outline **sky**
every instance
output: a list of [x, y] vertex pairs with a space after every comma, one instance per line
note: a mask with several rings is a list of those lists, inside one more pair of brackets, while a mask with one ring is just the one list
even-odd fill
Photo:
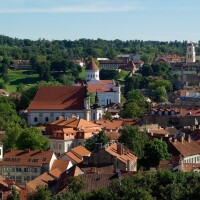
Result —
[[136, 39], [141, 40], [172, 41], [176, 40], [181, 41], [186, 40], [196, 42], [200, 39], [200, 0], [0, 0], [0, 35], [4, 35], [18, 38], [36, 40], [40, 38], [51, 40], [75, 40], [83, 38], [91, 39], [95, 39], [99, 38], [109, 40], [113, 40], [117, 39], [124, 40], [132, 40]]

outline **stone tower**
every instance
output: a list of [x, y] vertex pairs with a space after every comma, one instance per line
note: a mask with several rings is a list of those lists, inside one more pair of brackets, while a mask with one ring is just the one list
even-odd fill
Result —
[[191, 42], [187, 44], [186, 60], [186, 63], [192, 63], [196, 61], [195, 56], [195, 47], [193, 43]]

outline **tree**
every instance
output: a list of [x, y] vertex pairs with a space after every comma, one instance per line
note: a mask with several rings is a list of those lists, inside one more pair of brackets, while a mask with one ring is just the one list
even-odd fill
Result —
[[43, 186], [39, 186], [37, 189], [37, 191], [30, 194], [27, 198], [27, 200], [51, 200], [53, 199], [51, 193], [47, 188]]
[[147, 167], [156, 166], [159, 164], [160, 160], [167, 160], [171, 157], [168, 151], [168, 148], [166, 142], [163, 141], [158, 139], [153, 139], [145, 144], [144, 151], [144, 163], [145, 163]]
[[166, 102], [168, 98], [166, 90], [164, 86], [160, 86], [162, 87], [155, 88], [157, 89], [153, 91], [153, 95], [152, 96], [153, 100], [157, 102], [162, 102], [160, 103], [165, 102]]
[[30, 127], [25, 129], [24, 129], [17, 139], [16, 144], [18, 149], [26, 149], [37, 150], [41, 149], [46, 150], [49, 148], [49, 141], [45, 136], [41, 135], [40, 130], [34, 127]]
[[119, 71], [115, 70], [111, 70], [104, 69], [100, 70], [100, 79], [105, 80], [115, 79], [116, 81], [119, 77]]
[[120, 142], [122, 143], [131, 150], [136, 153], [136, 155], [140, 158], [142, 158], [144, 154], [144, 149], [145, 143], [149, 140], [147, 134], [139, 130], [138, 126], [125, 126], [122, 131], [122, 135], [121, 136], [119, 139]]
[[98, 135], [96, 135], [93, 137], [87, 140], [86, 139], [85, 146], [89, 151], [93, 151], [95, 148], [95, 143], [102, 143], [102, 145], [106, 144], [109, 140], [109, 139], [106, 135], [104, 131], [100, 131]]
[[153, 73], [153, 71], [151, 65], [144, 64], [141, 68], [140, 70], [139, 70], [142, 75], [142, 76], [147, 77], [152, 75]]
[[80, 178], [82, 177], [69, 177], [68, 180], [67, 190], [70, 192], [77, 193], [84, 189], [86, 185], [86, 183]]
[[13, 186], [12, 188], [12, 192], [7, 198], [7, 200], [20, 200], [20, 196], [18, 191], [17, 191], [16, 187]]

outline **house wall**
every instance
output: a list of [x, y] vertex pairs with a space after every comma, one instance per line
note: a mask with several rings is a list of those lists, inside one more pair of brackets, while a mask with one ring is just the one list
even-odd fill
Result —
[[[120, 98], [120, 94], [122, 94], [118, 91], [116, 92], [100, 92], [98, 93], [99, 99], [99, 103], [103, 106], [105, 106], [112, 102], [113, 103], [119, 103], [121, 102]], [[92, 94], [94, 95], [97, 93], [95, 92]]]
[[200, 154], [195, 155], [186, 157], [184, 157], [183, 162], [186, 163], [200, 163]]
[[5, 166], [1, 165], [0, 168], [0, 175], [7, 179], [10, 179], [17, 183], [22, 183], [27, 182], [34, 179], [40, 175], [41, 175], [42, 169], [41, 167], [35, 166]]
[[64, 140], [50, 139], [50, 150], [54, 152], [59, 154], [60, 155], [70, 150], [71, 149], [80, 145], [84, 146], [85, 139], [84, 141], [84, 139], [80, 139]]
[[[84, 110], [60, 110], [62, 111], [56, 110], [28, 110], [28, 125], [33, 125], [42, 124], [48, 121], [46, 121], [47, 117], [49, 121], [47, 122], [51, 122], [56, 120], [61, 116], [65, 118], [70, 117], [73, 115], [79, 116], [81, 118], [86, 119], [86, 115]], [[37, 118], [37, 121], [34, 120]]]

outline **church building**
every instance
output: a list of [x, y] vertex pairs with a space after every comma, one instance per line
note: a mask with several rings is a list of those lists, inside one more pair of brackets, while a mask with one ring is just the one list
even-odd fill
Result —
[[[86, 75], [84, 84], [86, 84], [87, 84], [89, 93], [93, 93], [94, 97], [97, 92], [98, 94], [99, 105], [105, 106], [111, 103], [120, 103], [120, 99], [121, 91], [120, 92], [121, 87], [117, 85], [114, 81], [115, 80], [100, 80], [99, 75], [99, 71], [100, 71], [98, 67], [94, 62], [95, 61], [91, 61], [86, 67]], [[75, 80], [74, 85], [78, 86], [83, 84], [81, 81], [76, 81]]]

